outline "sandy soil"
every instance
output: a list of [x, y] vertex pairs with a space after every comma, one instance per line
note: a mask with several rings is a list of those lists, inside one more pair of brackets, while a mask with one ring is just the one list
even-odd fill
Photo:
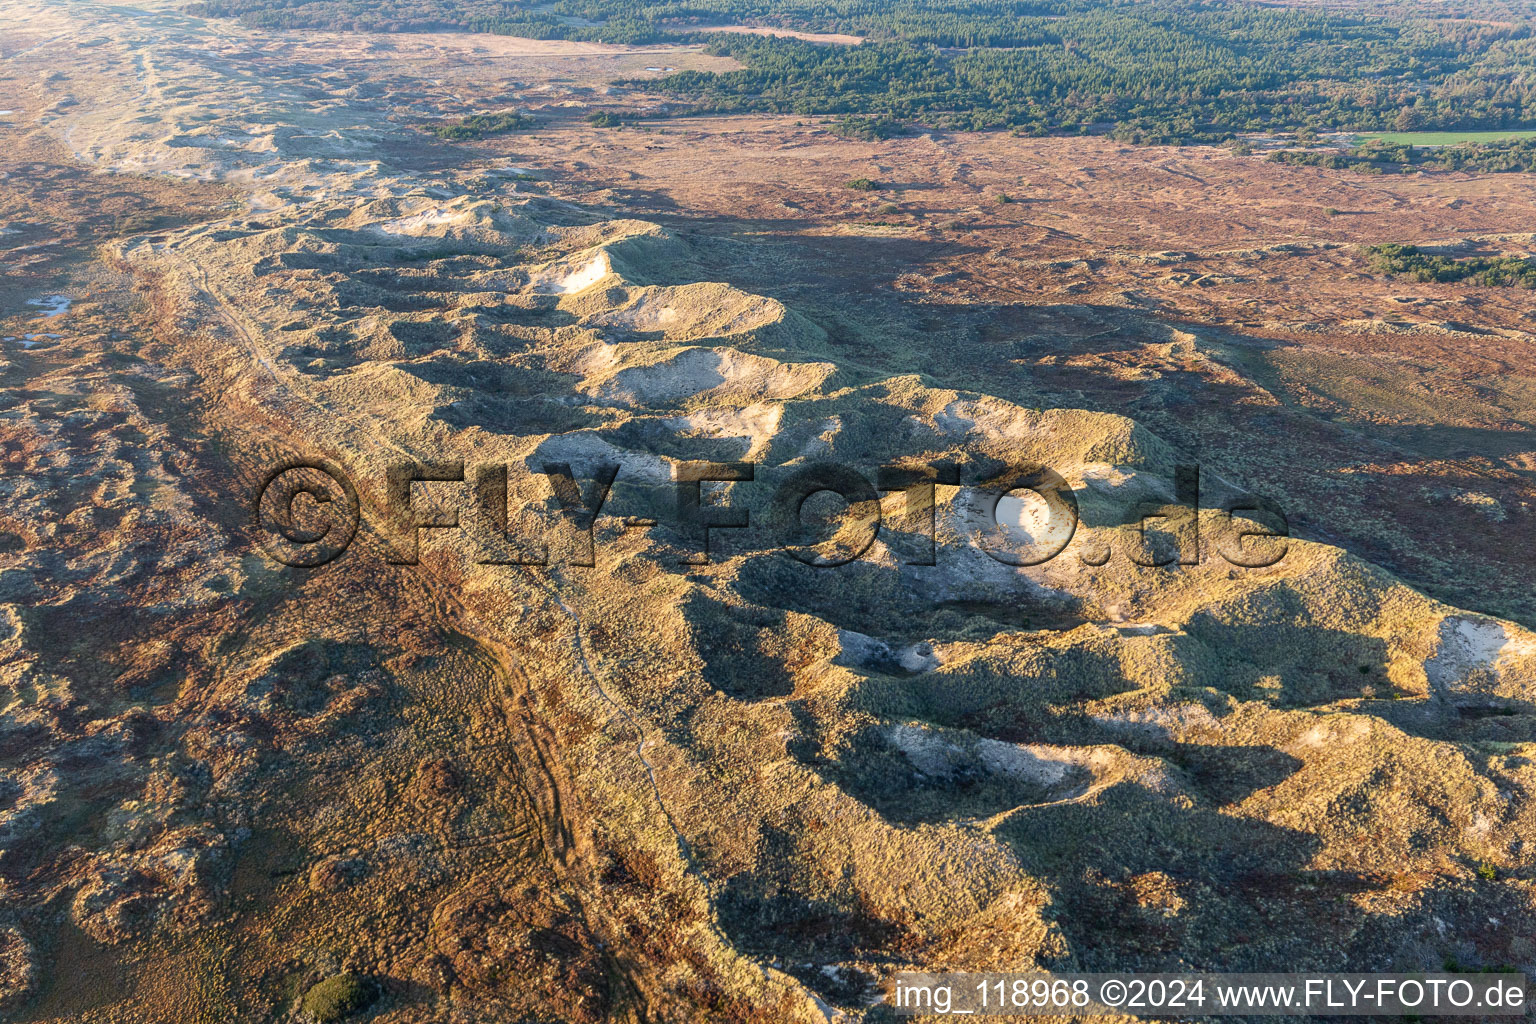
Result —
[[729, 26], [705, 26], [696, 30], [700, 31], [787, 37], [814, 43], [833, 45], [858, 45], [864, 41], [864, 37], [839, 33], [814, 33], [771, 27], [736, 25]]
[[[1100, 139], [1027, 139], [1000, 133], [928, 133], [880, 142], [839, 140], [811, 121], [789, 117], [703, 117], [651, 121], [638, 128], [593, 132], [573, 124], [493, 143], [490, 148], [549, 169], [556, 192], [725, 241], [770, 240], [786, 262], [771, 269], [722, 257], [716, 271], [746, 286], [836, 309], [875, 307], [899, 294], [931, 313], [991, 309], [990, 340], [1033, 330], [1047, 309], [1065, 303], [1123, 310], [1207, 334], [1233, 354], [1227, 361], [1298, 419], [1256, 479], [1278, 480], [1295, 503], [1318, 501], [1319, 526], [1445, 597], [1536, 622], [1536, 605], [1521, 590], [1530, 570], [1496, 523], [1458, 508], [1457, 544], [1501, 581], [1490, 589], [1481, 574], [1450, 574], [1432, 538], [1445, 511], [1423, 495], [1492, 494], [1515, 515], [1535, 508], [1536, 328], [1526, 291], [1397, 281], [1371, 275], [1357, 247], [1389, 240], [1450, 247], [1457, 252], [1529, 252], [1536, 244], [1536, 175], [1423, 174], [1378, 176], [1277, 165], [1214, 148], [1131, 147]], [[1031, 373], [1114, 404], [1130, 397], [1134, 346], [1117, 356], [1097, 345], [1094, 353], [1039, 351], [1026, 361]], [[1191, 420], [1193, 406], [1178, 418], [1214, 453], [1231, 448], [1225, 437], [1275, 429]], [[1381, 489], [1361, 505], [1324, 498], [1339, 467], [1358, 464], [1356, 482], [1379, 481]], [[874, 193], [845, 187], [855, 176], [877, 181]], [[1380, 517], [1382, 493], [1392, 495], [1390, 524]]]

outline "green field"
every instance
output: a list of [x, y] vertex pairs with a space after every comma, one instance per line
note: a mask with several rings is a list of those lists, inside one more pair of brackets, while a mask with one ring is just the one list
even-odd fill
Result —
[[1459, 143], [1490, 142], [1519, 138], [1536, 137], [1536, 130], [1511, 130], [1503, 131], [1423, 132], [1362, 133], [1355, 138], [1361, 143], [1377, 139], [1391, 143], [1430, 146], [1454, 145]]

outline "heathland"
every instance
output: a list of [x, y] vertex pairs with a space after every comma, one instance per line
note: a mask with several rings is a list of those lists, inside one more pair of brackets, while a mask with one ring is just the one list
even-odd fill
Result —
[[[1416, 145], [1391, 174], [1268, 155], [1325, 151], [1300, 127], [1387, 127], [1404, 112], [1522, 120], [1519, 12], [1176, 6], [1162, 35], [1147, 4], [1008, 9], [1038, 39], [961, 37], [995, 8], [960, 6], [928, 28], [900, 7], [834, 4], [768, 18], [721, 6], [684, 25], [612, 6], [502, 7], [494, 24], [320, 1], [278, 9], [0, 0], [0, 483], [0, 1001], [20, 1021], [878, 1021], [881, 982], [897, 969], [1268, 970], [1536, 969], [1536, 569], [1524, 540], [1536, 515], [1536, 328], [1528, 291], [1484, 274], [1530, 264], [1530, 169], [1431, 159]], [[956, 81], [1018, 111], [1007, 81], [968, 73], [1049, 51], [1120, 81], [1135, 30], [1180, 62], [1232, 69], [1227, 52], [1276, 53], [1241, 89], [1192, 93], [1180, 119], [1255, 107], [1241, 146], [1132, 144], [1137, 118], [1175, 116], [1159, 69], [1139, 95], [1066, 77], [1042, 132], [972, 131], [981, 102], [939, 110]], [[359, 513], [349, 547], [317, 568], [283, 561], [347, 514], [346, 492], [314, 468], [287, 477], [292, 503], [254, 504], [272, 474], [300, 459], [351, 481]], [[806, 501], [804, 538], [776, 513], [775, 492], [831, 467], [901, 489]], [[1074, 531], [1019, 480], [1048, 468], [1075, 497]], [[726, 25], [866, 37], [817, 43], [692, 30]], [[711, 531], [708, 563], [685, 514], [749, 513], [746, 527]], [[702, 461], [740, 465], [681, 503], [676, 480]], [[840, 84], [857, 102], [792, 110], [799, 89]], [[1338, 39], [1377, 62], [1316, 77]], [[854, 88], [880, 76], [906, 54], [888, 104]]]

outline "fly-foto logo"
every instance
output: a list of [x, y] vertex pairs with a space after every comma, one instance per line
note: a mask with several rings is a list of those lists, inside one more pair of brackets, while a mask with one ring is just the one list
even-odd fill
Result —
[[[902, 532], [918, 539], [906, 545], [908, 566], [937, 565], [939, 487], [954, 489], [949, 507], [964, 510], [974, 528], [964, 532], [969, 541], [998, 563], [1019, 567], [1040, 565], [1063, 555], [1082, 525], [1078, 497], [1062, 474], [1040, 465], [1004, 466], [966, 480], [958, 465], [887, 465], [870, 476], [852, 467], [826, 462], [776, 470], [772, 483], [761, 479], [755, 463], [689, 461], [671, 465], [671, 518], [625, 517], [626, 527], [668, 526], [678, 541], [678, 565], [710, 565], [712, 544], [723, 531], [752, 535], [755, 546], [770, 543], [804, 564], [831, 569], [863, 558], [888, 524], [882, 495], [894, 495]], [[1278, 506], [1249, 495], [1206, 510], [1201, 505], [1199, 466], [1179, 465], [1173, 475], [1174, 501], [1142, 500], [1122, 509], [1121, 522], [1079, 544], [1074, 555], [1085, 566], [1104, 566], [1113, 556], [1116, 536], [1126, 558], [1143, 566], [1197, 565], [1210, 549], [1232, 566], [1265, 569], [1287, 554], [1288, 522]], [[423, 530], [458, 530], [473, 538], [480, 564], [531, 567], [552, 565], [550, 538], [509, 534], [510, 466], [446, 461], [394, 463], [384, 473], [381, 525], [391, 564], [416, 564]], [[363, 510], [357, 489], [343, 469], [328, 460], [294, 460], [264, 475], [252, 505], [252, 529], [266, 553], [286, 565], [312, 569], [342, 555], [357, 533]], [[568, 551], [557, 563], [581, 568], [596, 565], [595, 528], [623, 471], [618, 463], [597, 463], [576, 469], [566, 462], [547, 462], [539, 468]], [[807, 507], [824, 494], [845, 510], [838, 517], [806, 516]], [[730, 487], [729, 503], [706, 501], [706, 488]]]

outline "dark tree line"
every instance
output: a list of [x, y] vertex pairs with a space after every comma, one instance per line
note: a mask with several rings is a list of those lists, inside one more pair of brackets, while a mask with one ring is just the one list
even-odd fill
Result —
[[1457, 259], [1445, 255], [1426, 253], [1414, 245], [1385, 244], [1369, 247], [1365, 250], [1372, 268], [1378, 272], [1396, 276], [1406, 276], [1421, 282], [1451, 282], [1470, 281], [1485, 286], [1536, 289], [1536, 261], [1521, 257], [1472, 257]]
[[[1362, 5], [1349, 11], [1261, 6], [1241, 0], [853, 0], [562, 0], [539, 4], [516, 0], [202, 0], [189, 10], [270, 27], [459, 30], [624, 43], [699, 40], [746, 65], [740, 72], [681, 72], [662, 80], [659, 87], [700, 112], [765, 111], [812, 115], [869, 115], [960, 128], [1004, 126], [1035, 134], [1111, 124], [1117, 137], [1136, 142], [1216, 141], [1238, 132], [1311, 129], [1377, 130], [1401, 126], [1448, 129], [1501, 129], [1536, 124], [1536, 43], [1528, 13], [1511, 1], [1507, 19], [1491, 19], [1480, 2], [1460, 20], [1411, 3]], [[699, 32], [702, 27], [743, 22], [789, 29], [854, 33], [867, 39], [859, 46], [818, 45], [789, 38]]]
[[1536, 170], [1536, 138], [1520, 138], [1486, 143], [1462, 143], [1457, 145], [1428, 147], [1377, 140], [1352, 148], [1345, 152], [1325, 152], [1302, 150], [1286, 150], [1271, 154], [1270, 160], [1291, 165], [1319, 166], [1335, 169], [1351, 169], [1372, 173], [1390, 173], [1404, 169], [1460, 170], [1481, 173], [1524, 172]]

